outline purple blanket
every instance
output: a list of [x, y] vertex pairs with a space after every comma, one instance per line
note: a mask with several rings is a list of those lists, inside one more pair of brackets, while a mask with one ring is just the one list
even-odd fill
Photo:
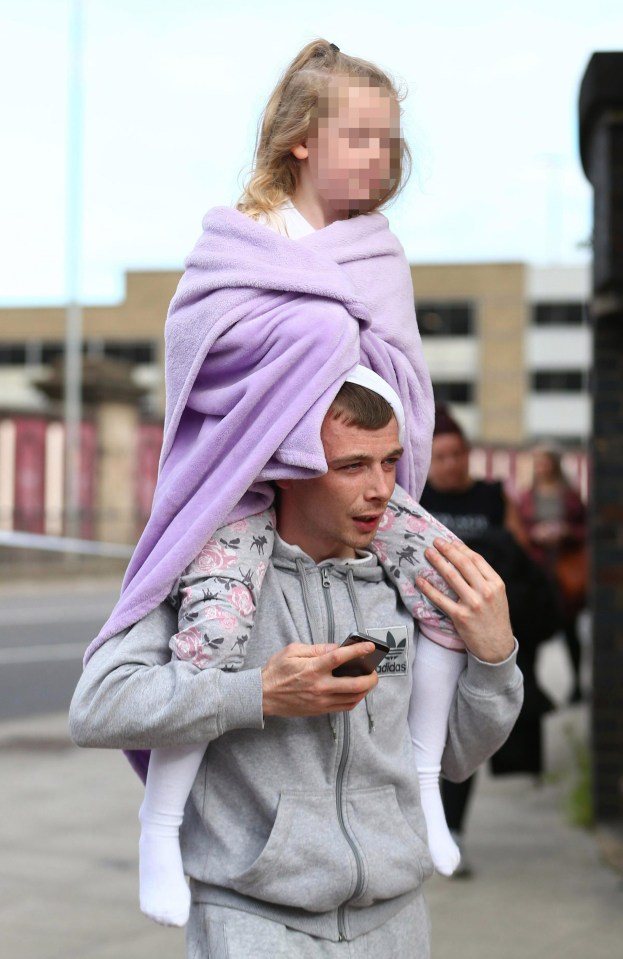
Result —
[[398, 469], [398, 483], [418, 498], [429, 466], [433, 419], [432, 389], [415, 319], [410, 272], [401, 246], [389, 229], [386, 217], [377, 213], [335, 223], [295, 242], [278, 234], [230, 208], [215, 208], [203, 219], [204, 232], [186, 262], [186, 269], [171, 304], [165, 330], [167, 397], [163, 449], [151, 516], [128, 566], [119, 603], [86, 654], [85, 660], [107, 639], [140, 620], [166, 597], [174, 582], [220, 525], [262, 510], [272, 502], [271, 478], [306, 478], [326, 472], [319, 428], [331, 401], [350, 370], [360, 361], [386, 379], [402, 397], [406, 416], [405, 455]]

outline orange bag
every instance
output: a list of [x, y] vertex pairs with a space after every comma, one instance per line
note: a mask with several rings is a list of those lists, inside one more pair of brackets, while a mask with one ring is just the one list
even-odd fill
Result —
[[580, 608], [585, 605], [588, 587], [589, 569], [589, 562], [588, 549], [585, 544], [578, 547], [566, 549], [560, 553], [556, 561], [555, 570], [555, 576], [566, 602]]

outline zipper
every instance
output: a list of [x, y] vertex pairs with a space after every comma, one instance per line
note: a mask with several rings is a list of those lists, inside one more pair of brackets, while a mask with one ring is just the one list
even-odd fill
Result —
[[[336, 778], [336, 806], [339, 826], [354, 855], [357, 873], [356, 885], [351, 899], [356, 898], [361, 894], [364, 879], [363, 866], [359, 852], [346, 826], [343, 813], [343, 781], [350, 748], [350, 717], [348, 713], [341, 713], [343, 725], [343, 737], [342, 750]], [[328, 568], [324, 567], [321, 570], [321, 580], [324, 593], [329, 625], [329, 642], [334, 642], [335, 620], [330, 593], [331, 587]], [[340, 941], [346, 940], [346, 931], [344, 921], [345, 905], [339, 905], [337, 915], [338, 930]]]
[[[364, 879], [363, 866], [359, 852], [346, 826], [342, 806], [343, 780], [350, 747], [350, 717], [347, 713], [343, 713], [343, 745], [336, 780], [336, 802], [338, 821], [341, 830], [353, 853], [356, 865], [357, 876], [356, 887], [350, 899], [356, 899], [362, 892]], [[338, 907], [337, 917], [338, 931], [341, 940], [346, 938], [346, 932], [344, 922], [345, 903]]]

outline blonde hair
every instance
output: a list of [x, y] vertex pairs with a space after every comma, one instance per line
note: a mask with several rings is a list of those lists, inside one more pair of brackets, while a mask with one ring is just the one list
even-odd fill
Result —
[[[371, 87], [386, 90], [398, 104], [405, 98], [392, 79], [378, 67], [367, 61], [344, 54], [333, 44], [319, 38], [305, 46], [286, 69], [269, 100], [260, 121], [252, 171], [237, 206], [238, 210], [255, 219], [272, 211], [295, 193], [298, 180], [298, 161], [291, 153], [292, 148], [304, 142], [318, 115], [318, 106], [326, 92], [332, 78], [343, 77], [365, 79]], [[398, 194], [406, 183], [411, 167], [411, 156], [407, 145], [401, 137], [400, 148], [393, 147], [391, 153], [390, 186], [380, 198], [367, 207], [366, 212], [378, 209]]]

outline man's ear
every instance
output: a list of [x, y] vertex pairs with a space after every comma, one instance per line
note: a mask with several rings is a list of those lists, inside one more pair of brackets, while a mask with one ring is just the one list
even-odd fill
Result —
[[286, 479], [277, 479], [273, 481], [275, 486], [281, 490], [286, 490], [291, 489], [292, 485], [292, 480]]
[[294, 157], [299, 160], [304, 160], [308, 158], [309, 154], [308, 148], [306, 142], [297, 145], [291, 149], [290, 153], [291, 152]]

